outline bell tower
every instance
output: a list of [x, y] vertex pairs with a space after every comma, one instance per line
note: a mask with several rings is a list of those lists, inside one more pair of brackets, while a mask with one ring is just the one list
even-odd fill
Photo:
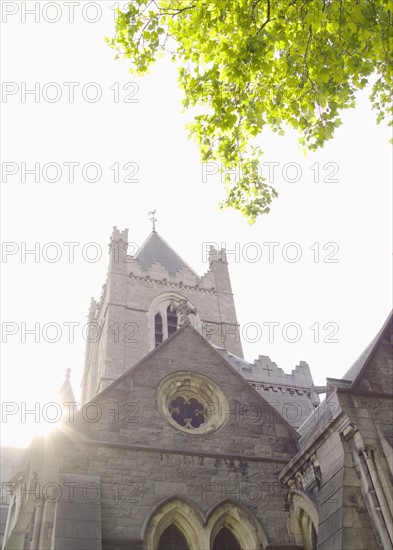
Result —
[[89, 332], [86, 345], [84, 375], [82, 383], [82, 404], [86, 403], [174, 333], [182, 324], [189, 322], [200, 332], [201, 337], [239, 357], [243, 355], [225, 251], [211, 250], [209, 256], [209, 269], [205, 275], [199, 276], [173, 249], [155, 229], [155, 220], [153, 215], [153, 230], [138, 250], [131, 250], [128, 240], [128, 229], [121, 231], [114, 226], [109, 246], [109, 266], [107, 278], [98, 301], [92, 298], [88, 315]]

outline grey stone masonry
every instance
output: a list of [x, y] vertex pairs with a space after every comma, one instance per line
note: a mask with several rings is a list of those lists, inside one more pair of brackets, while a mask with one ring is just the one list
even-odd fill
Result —
[[99, 301], [92, 299], [88, 319], [91, 328], [86, 347], [84, 377], [82, 387], [82, 403], [87, 402], [111, 383], [154, 348], [154, 316], [161, 304], [177, 303], [185, 299], [190, 307], [196, 314], [190, 317], [190, 322], [210, 342], [229, 350], [242, 357], [242, 349], [225, 251], [211, 251], [209, 257], [209, 271], [200, 278], [157, 232], [152, 232], [136, 255], [129, 255], [128, 230], [119, 231], [115, 226], [109, 247], [109, 266], [108, 275]]
[[57, 498], [55, 514], [53, 525], [53, 550], [102, 550], [101, 536], [102, 529], [101, 520], [101, 484], [99, 476], [61, 473], [59, 477], [60, 496]]
[[[117, 548], [123, 541], [129, 541], [130, 549], [142, 544], [141, 531], [151, 513], [168, 498], [185, 498], [206, 516], [211, 509], [229, 499], [252, 513], [262, 526], [270, 543], [291, 544], [293, 539], [286, 527], [285, 499], [283, 489], [277, 482], [277, 473], [296, 451], [296, 432], [274, 410], [223, 358], [197, 331], [186, 325], [99, 395], [78, 414], [70, 434], [72, 444], [58, 443], [59, 455], [65, 458], [62, 470], [71, 476], [80, 475], [100, 476], [102, 491], [102, 537], [108, 548]], [[182, 432], [175, 428], [160, 414], [156, 404], [161, 381], [167, 377], [182, 371], [199, 374], [209, 379], [221, 389], [227, 401], [221, 404], [222, 427], [212, 433], [196, 434]], [[99, 410], [99, 422], [87, 422], [85, 418], [93, 416]]]
[[291, 374], [287, 374], [266, 356], [261, 355], [252, 364], [222, 349], [217, 349], [255, 389], [295, 428], [299, 428], [320, 403], [319, 395], [315, 390], [309, 365], [303, 361], [292, 370]]
[[393, 546], [393, 394], [391, 390], [393, 378], [391, 322], [391, 316], [382, 330], [348, 371], [342, 380], [328, 379], [328, 390], [326, 399], [299, 429], [298, 452], [283, 469], [279, 476], [280, 480], [288, 485], [293, 509], [292, 518], [296, 526], [300, 523], [302, 534], [307, 539], [306, 517], [312, 518], [317, 535], [316, 550], [384, 550]]
[[0, 474], [1, 496], [0, 509], [0, 549], [2, 544], [4, 534], [10, 499], [12, 492], [12, 487], [9, 483], [26, 449], [15, 447], [4, 447], [6, 446], [0, 448], [0, 457], [1, 461]]
[[[64, 406], [61, 426], [46, 437], [35, 437], [14, 469], [19, 450], [2, 451], [5, 468], [2, 472], [3, 508], [9, 506], [2, 550], [158, 550], [173, 525], [180, 530], [190, 550], [213, 550], [224, 528], [232, 533], [242, 550], [383, 550], [393, 549], [393, 406], [392, 315], [342, 379], [327, 379], [327, 386], [315, 387], [308, 364], [302, 360], [288, 375], [264, 354], [250, 364], [243, 357], [225, 250], [210, 250], [208, 272], [201, 277], [153, 230], [138, 252], [125, 231], [114, 228], [109, 248], [109, 271], [99, 300], [91, 299], [81, 407], [77, 410]], [[61, 391], [61, 400], [74, 402], [68, 373]], [[327, 395], [320, 404], [319, 392]]]

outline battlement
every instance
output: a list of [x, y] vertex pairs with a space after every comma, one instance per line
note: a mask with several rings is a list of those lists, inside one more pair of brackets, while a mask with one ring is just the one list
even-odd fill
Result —
[[260, 355], [253, 364], [221, 348], [216, 349], [247, 381], [254, 388], [294, 427], [298, 428], [320, 402], [317, 392], [314, 386], [309, 365], [303, 361], [292, 370], [291, 374], [287, 374], [280, 368], [267, 356]]
[[210, 249], [208, 253], [209, 267], [211, 268], [212, 263], [216, 261], [221, 262], [227, 264], [227, 259], [226, 252], [225, 248], [217, 249], [210, 245]]
[[257, 359], [252, 363], [234, 355], [223, 349], [217, 349], [249, 382], [258, 382], [265, 386], [278, 387], [293, 388], [309, 390], [314, 387], [310, 367], [305, 361], [301, 361], [289, 375], [267, 356], [259, 355]]
[[128, 234], [129, 230], [130, 229], [126, 228], [122, 231], [121, 231], [116, 227], [118, 226], [113, 226], [112, 236], [111, 237], [111, 241], [122, 241], [128, 243]]
[[253, 373], [255, 377], [259, 379], [263, 378], [270, 383], [279, 385], [309, 388], [313, 386], [313, 381], [309, 365], [304, 361], [300, 361], [300, 364], [295, 367], [295, 369], [291, 371], [291, 374], [287, 374], [280, 368], [267, 356], [259, 355], [258, 358], [254, 362], [255, 369]]

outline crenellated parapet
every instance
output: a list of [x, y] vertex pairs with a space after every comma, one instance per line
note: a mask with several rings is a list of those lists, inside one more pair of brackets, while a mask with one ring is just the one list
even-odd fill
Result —
[[319, 396], [315, 390], [309, 365], [303, 360], [288, 374], [267, 356], [260, 355], [252, 364], [222, 349], [218, 350], [255, 389], [294, 427], [298, 428], [315, 409], [320, 403]]
[[121, 241], [127, 243], [128, 243], [128, 234], [129, 230], [130, 229], [126, 228], [122, 231], [117, 228], [117, 226], [113, 226], [113, 229], [111, 237], [111, 241]]
[[313, 382], [309, 365], [305, 361], [301, 361], [290, 374], [287, 374], [280, 368], [267, 356], [258, 355], [260, 356], [254, 362], [253, 375], [259, 378], [262, 377], [266, 379], [268, 383], [296, 387], [300, 387], [309, 388], [313, 386]]

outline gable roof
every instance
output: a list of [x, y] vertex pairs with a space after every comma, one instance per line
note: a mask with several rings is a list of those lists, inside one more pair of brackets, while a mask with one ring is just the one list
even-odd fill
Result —
[[285, 426], [290, 434], [296, 439], [300, 437], [298, 433], [278, 411], [275, 407], [268, 402], [258, 391], [247, 382], [244, 378], [214, 346], [209, 343], [205, 338], [201, 338], [201, 334], [188, 323], [181, 327], [173, 334], [139, 361], [131, 367], [116, 380], [93, 398], [96, 400], [104, 396], [121, 384], [126, 379], [131, 376], [137, 371], [153, 356], [160, 353], [163, 348], [168, 345], [186, 331], [189, 331], [197, 335], [200, 340], [202, 345], [206, 346], [236, 377], [240, 381], [245, 385], [258, 401], [262, 402], [264, 406], [271, 410], [274, 416], [278, 417], [280, 422]]
[[375, 337], [345, 374], [342, 379], [327, 378], [328, 386], [327, 396], [313, 412], [309, 416], [299, 428], [300, 437], [298, 441], [299, 451], [288, 463], [279, 476], [282, 481], [286, 479], [289, 474], [293, 474], [292, 470], [305, 453], [318, 439], [322, 434], [329, 430], [330, 425], [339, 417], [342, 412], [341, 406], [335, 400], [337, 395], [335, 390], [345, 391], [346, 392], [355, 390], [357, 386], [362, 379], [367, 368], [388, 331], [393, 319], [393, 310], [389, 315], [382, 327]]
[[381, 329], [359, 357], [344, 375], [342, 380], [351, 382], [350, 383], [349, 389], [354, 390], [361, 380], [369, 364], [378, 348], [385, 336], [393, 319], [393, 310], [392, 310]]
[[138, 261], [143, 271], [147, 272], [150, 267], [156, 262], [160, 262], [168, 271], [169, 275], [174, 276], [183, 267], [187, 267], [195, 276], [199, 278], [197, 274], [173, 249], [156, 231], [153, 231], [142, 245], [142, 246], [135, 257]]
[[337, 389], [343, 391], [354, 391], [362, 379], [366, 371], [378, 348], [386, 335], [393, 320], [393, 309], [380, 330], [370, 343], [344, 375], [341, 379], [327, 378], [328, 389], [326, 399], [324, 399], [314, 413], [312, 413], [300, 427], [299, 432], [301, 435], [300, 443], [312, 432], [313, 418], [319, 410], [323, 410], [330, 395]]

